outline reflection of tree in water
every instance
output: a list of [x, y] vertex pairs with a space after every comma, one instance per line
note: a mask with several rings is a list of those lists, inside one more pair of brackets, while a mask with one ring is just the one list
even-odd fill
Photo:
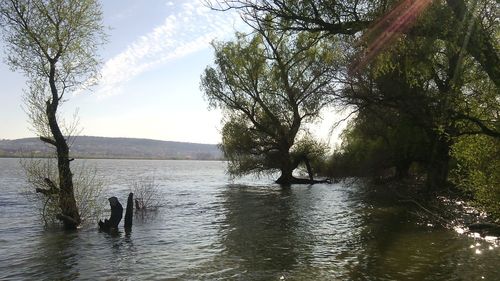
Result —
[[297, 262], [301, 253], [300, 245], [293, 233], [297, 223], [295, 220], [290, 206], [292, 198], [290, 189], [286, 189], [280, 192], [254, 192], [242, 189], [231, 189], [226, 193], [227, 199], [225, 205], [227, 209], [225, 226], [227, 227], [224, 231], [226, 235], [224, 241], [227, 253], [237, 259], [241, 259], [243, 268], [248, 271], [265, 270], [274, 270], [283, 271], [290, 270]]
[[498, 272], [498, 257], [493, 257], [497, 252], [484, 250], [481, 255], [475, 255], [469, 248], [471, 242], [446, 229], [438, 229], [419, 223], [411, 213], [415, 210], [413, 205], [407, 206], [401, 203], [383, 187], [377, 187], [380, 192], [372, 192], [360, 182], [351, 187], [343, 185], [320, 185], [312, 187], [294, 187], [287, 190], [251, 187], [231, 187], [223, 189], [216, 206], [218, 215], [215, 223], [218, 228], [218, 236], [209, 246], [212, 255], [210, 260], [185, 272], [182, 280], [216, 280], [226, 278], [232, 280], [278, 280], [283, 274], [287, 280], [461, 280], [460, 276], [468, 276], [464, 280], [475, 280], [474, 275], [486, 268], [489, 273], [483, 273], [487, 277]]
[[384, 277], [388, 268], [383, 268], [384, 253], [390, 250], [400, 234], [401, 228], [405, 220], [401, 208], [396, 207], [393, 200], [381, 195], [387, 195], [384, 193], [379, 194], [370, 192], [366, 186], [359, 186], [359, 192], [354, 193], [349, 200], [363, 202], [362, 206], [358, 211], [360, 215], [359, 235], [359, 239], [357, 263], [349, 269], [348, 275], [350, 280], [366, 280], [372, 278], [376, 279]]
[[36, 280], [74, 280], [78, 279], [93, 280], [99, 280], [108, 275], [113, 280], [123, 280], [135, 276], [137, 268], [136, 260], [137, 252], [132, 239], [134, 238], [120, 230], [115, 232], [108, 233], [98, 231], [94, 229], [85, 229], [77, 232], [53, 231], [48, 231], [39, 237], [33, 247], [31, 259], [26, 262], [30, 264], [22, 272], [23, 277], [29, 276], [29, 279]]
[[220, 235], [221, 253], [211, 262], [213, 267], [223, 267], [230, 270], [222, 274], [240, 278], [244, 280], [278, 280], [283, 275], [291, 275], [302, 266], [306, 266], [311, 254], [310, 244], [305, 237], [300, 237], [298, 217], [296, 210], [296, 198], [292, 189], [278, 189], [272, 190], [253, 187], [232, 186], [223, 192], [223, 200], [222, 205], [225, 217], [221, 222]]
[[41, 236], [38, 244], [35, 249], [34, 260], [28, 268], [34, 271], [31, 273], [25, 272], [26, 276], [35, 276], [38, 274], [43, 273], [42, 279], [51, 280], [74, 280], [80, 277], [79, 269], [78, 246], [77, 248], [78, 233], [76, 232], [70, 233], [62, 231], [53, 232], [49, 231]]

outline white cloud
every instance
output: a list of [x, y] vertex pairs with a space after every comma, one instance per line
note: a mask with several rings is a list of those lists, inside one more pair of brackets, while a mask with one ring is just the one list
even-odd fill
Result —
[[[181, 58], [195, 52], [208, 47], [212, 39], [226, 37], [234, 32], [233, 26], [239, 21], [239, 17], [236, 13], [220, 12], [212, 11], [203, 5], [202, 1], [193, 0], [178, 6], [180, 10], [167, 16], [163, 24], [156, 27], [127, 46], [121, 53], [106, 61], [101, 71], [102, 77], [96, 92], [98, 97], [104, 97], [119, 94], [123, 85], [128, 81], [145, 72], [162, 65], [172, 60]], [[174, 3], [168, 1], [167, 6], [171, 9]]]

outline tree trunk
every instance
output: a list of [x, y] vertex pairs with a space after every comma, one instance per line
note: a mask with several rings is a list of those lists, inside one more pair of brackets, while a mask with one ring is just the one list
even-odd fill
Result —
[[310, 164], [309, 159], [306, 157], [304, 157], [304, 160], [308, 174], [311, 185], [312, 184], [314, 183], [314, 178], [312, 168]]
[[[283, 149], [280, 154], [281, 155], [280, 166], [281, 175], [275, 182], [283, 187], [289, 187], [293, 184], [304, 184], [327, 183], [332, 182], [328, 179], [317, 181], [319, 180], [314, 180], [312, 168], [309, 161], [307, 157], [296, 159], [296, 161], [292, 161], [292, 158], [289, 152], [289, 146], [283, 144]], [[295, 178], [293, 175], [293, 171], [297, 168], [301, 161], [305, 162], [309, 177], [308, 179]]]
[[68, 151], [66, 143], [64, 141], [64, 145], [58, 145], [57, 150], [58, 165], [60, 188], [59, 201], [61, 212], [63, 216], [62, 218], [71, 218], [71, 220], [66, 219], [62, 219], [65, 229], [76, 229], [81, 222], [81, 220], [76, 203], [73, 186], [72, 175], [70, 168], [70, 163], [68, 155]]
[[283, 169], [282, 167], [280, 176], [276, 181], [276, 183], [280, 184], [283, 187], [289, 187], [293, 182], [294, 178], [292, 174], [293, 170], [289, 169]]
[[81, 222], [81, 220], [75, 198], [74, 193], [74, 189], [72, 177], [72, 173], [70, 167], [69, 148], [65, 138], [62, 133], [58, 124], [56, 115], [59, 102], [59, 98], [55, 82], [55, 61], [50, 66], [50, 70], [49, 83], [52, 95], [52, 98], [46, 102], [46, 114], [51, 132], [54, 139], [41, 138], [42, 140], [55, 146], [57, 155], [60, 194], [59, 192], [59, 204], [61, 212], [58, 217], [63, 223], [65, 229], [76, 229]]
[[427, 167], [427, 188], [428, 192], [431, 192], [440, 189], [444, 188], [446, 185], [449, 171], [450, 151], [450, 144], [445, 140], [438, 138], [435, 142], [433, 146], [432, 153], [430, 160]]
[[291, 156], [289, 152], [290, 146], [287, 142], [283, 142], [281, 145], [279, 153], [279, 162], [281, 174], [279, 178], [276, 180], [276, 184], [277, 183], [284, 187], [288, 187], [292, 184], [293, 174], [292, 176], [293, 171], [295, 168], [293, 163], [292, 162]]
[[293, 176], [293, 171], [296, 167], [296, 165], [293, 165], [290, 161], [290, 164], [287, 169], [282, 168], [280, 177], [275, 181], [283, 187], [289, 187], [293, 184], [306, 184], [327, 183], [331, 183], [331, 180], [327, 179], [321, 180], [314, 180], [313, 175], [312, 169], [309, 163], [309, 161], [305, 160], [306, 162], [306, 166], [308, 170], [309, 177], [308, 179], [304, 178], [297, 178]]

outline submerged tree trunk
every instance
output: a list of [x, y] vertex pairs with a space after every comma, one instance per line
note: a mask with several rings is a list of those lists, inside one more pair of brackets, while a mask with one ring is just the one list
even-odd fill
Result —
[[56, 148], [58, 166], [59, 182], [59, 204], [61, 213], [57, 216], [63, 223], [65, 229], [76, 229], [81, 222], [81, 220], [75, 198], [72, 174], [70, 167], [69, 148], [66, 140], [59, 127], [56, 116], [60, 97], [59, 97], [55, 82], [55, 62], [52, 62], [50, 66], [50, 72], [49, 83], [52, 95], [52, 98], [46, 102], [46, 113], [50, 129], [53, 139], [41, 137], [41, 140], [52, 145]]
[[292, 184], [294, 183], [294, 178], [292, 174], [292, 170], [287, 170], [283, 169], [282, 168], [280, 177], [276, 180], [276, 184], [277, 183], [284, 187], [288, 187]]
[[306, 156], [304, 159], [304, 160], [308, 174], [311, 185], [312, 184], [314, 183], [314, 178], [312, 168], [310, 164], [309, 160]]
[[81, 219], [78, 210], [74, 194], [74, 189], [73, 185], [72, 174], [70, 168], [69, 150], [65, 140], [63, 143], [58, 143], [57, 150], [58, 167], [60, 188], [59, 199], [59, 203], [61, 211], [59, 218], [63, 223], [66, 229], [76, 229], [79, 224], [81, 223]]
[[297, 178], [293, 176], [293, 171], [296, 167], [298, 165], [292, 165], [291, 161], [290, 160], [290, 164], [287, 169], [282, 168], [280, 177], [275, 181], [283, 187], [289, 187], [293, 184], [309, 184], [324, 183], [328, 183], [332, 182], [328, 179], [322, 180], [314, 180], [312, 169], [310, 165], [309, 161], [305, 161], [308, 172], [309, 178]]
[[292, 173], [295, 168], [293, 163], [292, 162], [291, 156], [289, 152], [290, 146], [287, 142], [283, 142], [280, 149], [279, 153], [280, 154], [276, 156], [279, 157], [279, 165], [281, 173], [280, 177], [276, 180], [276, 184], [277, 183], [284, 187], [289, 187], [292, 183], [293, 177]]
[[[291, 146], [286, 143], [282, 145], [282, 149], [280, 152], [280, 162], [279, 160], [281, 175], [275, 182], [279, 184], [283, 187], [290, 187], [291, 184], [305, 184], [328, 183], [332, 182], [328, 179], [322, 180], [314, 180], [314, 175], [309, 159], [305, 156], [299, 156], [293, 159], [289, 151]], [[308, 173], [308, 178], [297, 178], [293, 176], [293, 172], [303, 161], [305, 165]], [[296, 131], [293, 133], [296, 134]]]

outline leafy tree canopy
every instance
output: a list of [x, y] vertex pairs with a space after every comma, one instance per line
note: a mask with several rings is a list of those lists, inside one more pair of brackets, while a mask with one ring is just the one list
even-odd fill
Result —
[[292, 172], [298, 165], [291, 156], [290, 152], [295, 143], [303, 123], [314, 121], [319, 115], [322, 109], [333, 101], [335, 90], [335, 70], [338, 66], [338, 45], [333, 40], [322, 40], [321, 34], [279, 32], [262, 25], [253, 36], [238, 34], [235, 42], [214, 43], [215, 55], [215, 67], [208, 67], [202, 76], [201, 86], [211, 106], [222, 109], [225, 115], [225, 122], [223, 130], [223, 149], [231, 164], [229, 170], [232, 175], [240, 175], [249, 173], [280, 170], [282, 174], [280, 182], [287, 184], [292, 180]]

